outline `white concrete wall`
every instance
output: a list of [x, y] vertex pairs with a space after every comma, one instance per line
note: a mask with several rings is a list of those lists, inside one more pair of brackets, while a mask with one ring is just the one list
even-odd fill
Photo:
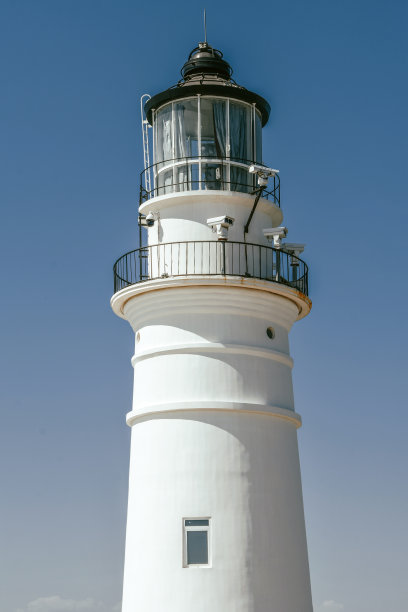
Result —
[[[244, 228], [255, 200], [255, 195], [234, 192], [197, 191], [173, 194], [157, 197], [144, 203], [140, 208], [141, 213], [146, 214], [150, 211], [160, 214], [160, 219], [153, 227], [148, 229], [148, 243], [153, 244], [191, 240], [217, 240], [215, 236], [207, 225], [207, 219], [223, 215], [232, 216], [235, 220], [234, 224], [229, 230], [228, 239], [234, 241], [244, 241]], [[250, 243], [270, 245], [264, 237], [262, 229], [277, 226], [282, 222], [283, 215], [279, 207], [261, 197], [252, 219], [246, 239]]]
[[[134, 400], [128, 423], [132, 425], [132, 440], [123, 606], [123, 612], [308, 612], [312, 611], [296, 432], [300, 420], [294, 411], [288, 333], [298, 314], [297, 304], [284, 297], [245, 287], [190, 286], [186, 280], [185, 285], [137, 294], [123, 305], [123, 312], [136, 333], [135, 354], [132, 360], [135, 371]], [[212, 562], [210, 568], [184, 568], [182, 561], [182, 518], [212, 517]], [[275, 330], [275, 339], [269, 339], [265, 331], [271, 325]]]
[[[312, 611], [295, 424], [275, 417], [235, 412], [185, 411], [158, 416], [140, 422], [132, 428], [132, 441], [123, 605], [123, 612], [305, 612]], [[210, 568], [182, 568], [182, 518], [211, 516], [212, 527], [211, 540], [212, 555]]]
[[[131, 323], [136, 333], [135, 353], [133, 363], [135, 369], [133, 411], [143, 415], [151, 405], [158, 409], [162, 403], [165, 409], [182, 402], [213, 402], [259, 404], [263, 410], [276, 407], [294, 410], [291, 373], [292, 361], [289, 355], [288, 332], [297, 315], [297, 307], [287, 300], [263, 292], [240, 288], [216, 287], [190, 287], [186, 286], [143, 294], [125, 305], [125, 315]], [[275, 338], [271, 341], [265, 332], [270, 325], [275, 329]]]

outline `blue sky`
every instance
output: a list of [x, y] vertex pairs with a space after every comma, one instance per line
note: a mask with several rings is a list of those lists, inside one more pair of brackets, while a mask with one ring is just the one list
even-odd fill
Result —
[[[119, 255], [137, 246], [137, 199], [142, 158], [139, 100], [142, 93], [156, 93], [175, 83], [189, 51], [202, 39], [202, 7], [186, 2], [149, 4], [120, 0], [3, 0], [0, 9], [0, 178], [2, 275], [1, 310], [1, 512], [0, 609], [5, 612], [113, 612], [120, 603], [126, 514], [129, 431], [124, 421], [132, 396], [132, 331], [111, 313], [112, 263]], [[305, 422], [299, 436], [313, 596], [316, 612], [406, 612], [408, 601], [406, 569], [408, 495], [406, 486], [407, 444], [406, 305], [408, 300], [405, 238], [407, 223], [407, 4], [401, 1], [275, 1], [259, 7], [240, 1], [206, 2], [209, 42], [223, 51], [238, 82], [268, 98], [272, 107], [271, 119], [264, 131], [264, 162], [281, 170], [282, 206], [290, 240], [308, 243], [304, 256], [310, 267], [313, 310], [291, 333], [296, 407]]]

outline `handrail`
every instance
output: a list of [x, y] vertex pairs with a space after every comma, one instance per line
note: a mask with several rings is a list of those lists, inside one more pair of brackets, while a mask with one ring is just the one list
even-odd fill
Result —
[[252, 243], [210, 240], [164, 243], [142, 247], [129, 252], [117, 259], [113, 267], [115, 293], [128, 286], [161, 278], [204, 275], [217, 276], [234, 276], [247, 277], [279, 283], [291, 287], [308, 296], [308, 266], [303, 260], [282, 249]]
[[[254, 164], [258, 166], [265, 166], [253, 160], [235, 157], [225, 157], [214, 155], [191, 156], [179, 157], [159, 161], [151, 165], [141, 172], [140, 178], [141, 192], [141, 203], [157, 196], [175, 192], [192, 191], [200, 189], [234, 191], [249, 193], [254, 193], [258, 187], [256, 176], [248, 172], [249, 167]], [[263, 191], [263, 197], [271, 200], [280, 207], [280, 179], [278, 174], [271, 179], [270, 187]], [[145, 178], [147, 174], [152, 177], [153, 188], [149, 190], [142, 185], [147, 184]], [[165, 178], [165, 173], [172, 175]], [[238, 171], [246, 171], [244, 175]]]

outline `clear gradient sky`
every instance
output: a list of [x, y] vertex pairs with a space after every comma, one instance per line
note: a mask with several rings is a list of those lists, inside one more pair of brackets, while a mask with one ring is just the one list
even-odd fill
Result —
[[[142, 157], [139, 100], [143, 92], [153, 94], [175, 83], [190, 50], [202, 39], [202, 7], [189, 2], [141, 2], [125, 0], [1, 0], [0, 33], [1, 368], [1, 517], [0, 612], [112, 612], [120, 609], [127, 494], [129, 431], [124, 422], [132, 397], [132, 333], [130, 327], [111, 313], [112, 263], [118, 256], [137, 246], [137, 199]], [[296, 408], [305, 422], [299, 436], [313, 597], [316, 612], [405, 612], [408, 608], [407, 553], [407, 311], [408, 295], [406, 242], [407, 222], [407, 2], [395, 0], [292, 0], [257, 3], [206, 0], [209, 42], [224, 52], [238, 82], [268, 98], [272, 107], [271, 119], [264, 131], [264, 162], [281, 170], [282, 205], [290, 241], [307, 242], [304, 258], [310, 264], [313, 311], [292, 332]]]

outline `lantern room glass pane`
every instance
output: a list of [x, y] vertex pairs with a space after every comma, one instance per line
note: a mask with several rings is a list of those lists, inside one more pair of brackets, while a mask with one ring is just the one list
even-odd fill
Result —
[[239, 191], [249, 193], [253, 192], [256, 187], [256, 177], [248, 173], [249, 165], [254, 162], [262, 163], [262, 133], [261, 114], [252, 106], [235, 100], [205, 96], [175, 101], [162, 107], [156, 112], [154, 130], [155, 135], [154, 176], [157, 195], [174, 192], [180, 192], [198, 189]]
[[201, 167], [202, 181], [202, 189], [213, 190], [223, 190], [223, 167], [221, 163], [205, 163], [203, 162]]
[[173, 170], [172, 169], [168, 170], [164, 170], [158, 173], [157, 180], [157, 189], [158, 195], [163, 195], [174, 191], [173, 180]]
[[231, 159], [238, 161], [252, 161], [253, 156], [252, 151], [251, 122], [251, 108], [245, 105], [230, 101], [230, 108], [229, 116], [230, 124], [230, 153]]
[[175, 158], [194, 157], [198, 157], [198, 106], [197, 99], [180, 101], [174, 104], [174, 116], [175, 124], [174, 128], [175, 140]]
[[201, 112], [200, 120], [201, 136], [201, 155], [204, 157], [219, 157], [224, 158], [226, 155], [226, 137], [227, 133], [226, 116], [226, 101], [222, 100], [202, 98], [200, 106]]
[[157, 114], [155, 123], [157, 136], [156, 147], [156, 162], [159, 162], [172, 159], [173, 158], [172, 135], [172, 105], [170, 104], [161, 109]]
[[[249, 106], [235, 102], [230, 101], [229, 121], [230, 123], [230, 152], [231, 162], [246, 163], [251, 163], [253, 158], [252, 141], [252, 131], [251, 127], [252, 121], [252, 110]], [[232, 163], [230, 173], [230, 187], [231, 191], [249, 192], [253, 190], [253, 177], [249, 175], [247, 167], [243, 168]]]
[[253, 176], [249, 174], [247, 168], [242, 168], [232, 165], [231, 168], [231, 174], [230, 191], [238, 191], [246, 193], [252, 192], [254, 188], [253, 185]]

